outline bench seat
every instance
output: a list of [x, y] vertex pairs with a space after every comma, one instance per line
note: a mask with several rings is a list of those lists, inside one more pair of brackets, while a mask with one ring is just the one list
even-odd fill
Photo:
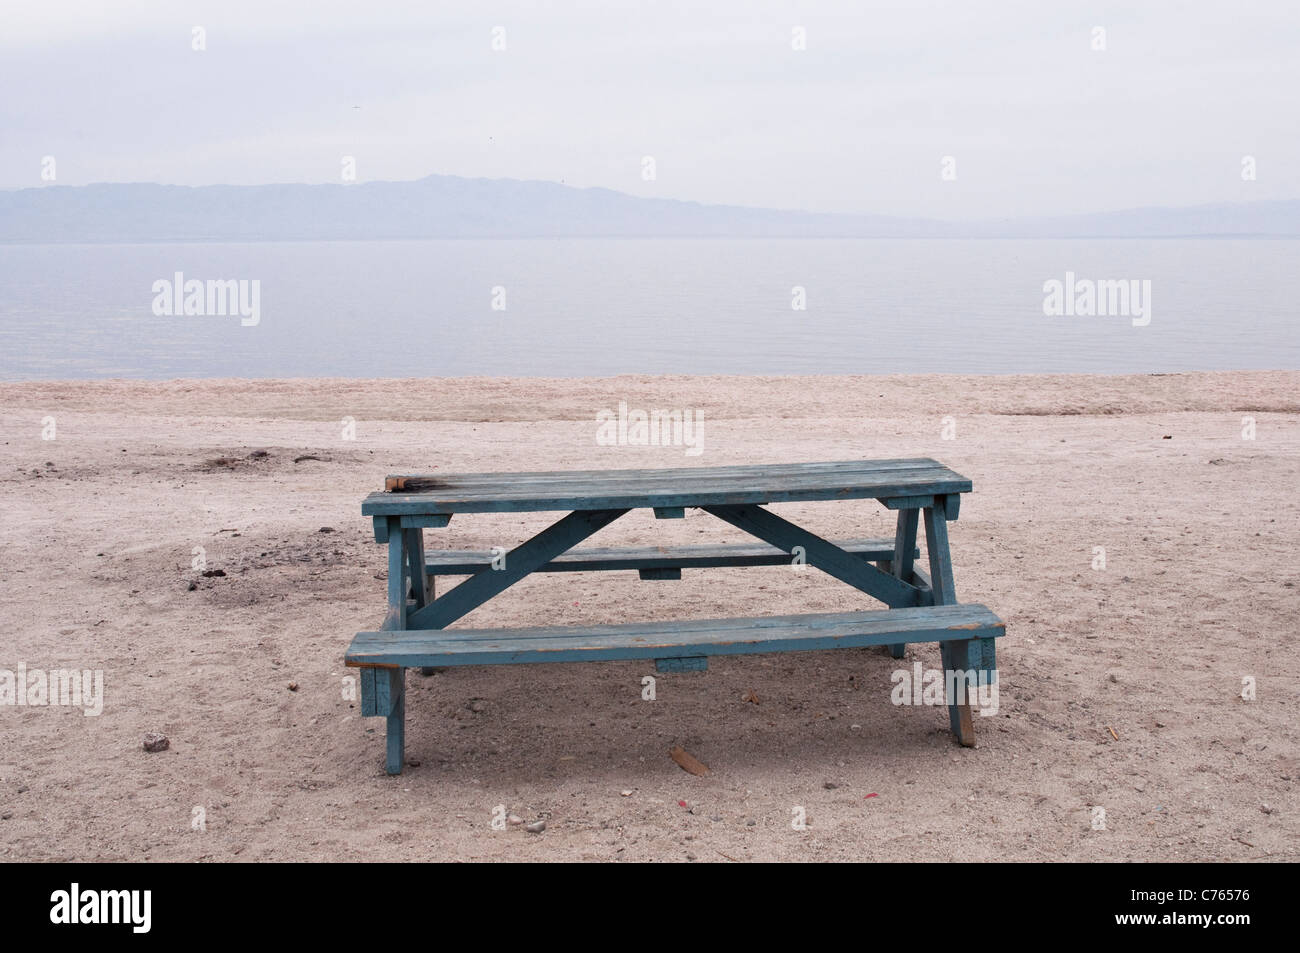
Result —
[[[542, 572], [567, 572], [625, 570], [652, 570], [789, 565], [792, 561], [789, 553], [774, 546], [756, 542], [735, 544], [637, 547], [633, 548], [577, 548], [561, 555], [535, 571]], [[426, 572], [433, 576], [471, 575], [490, 567], [492, 556], [481, 551], [434, 551], [426, 553]], [[852, 539], [835, 542], [839, 547], [868, 561], [892, 560], [894, 556], [894, 539]], [[913, 558], [919, 557], [919, 549], [915, 549]]]
[[761, 653], [996, 638], [1004, 634], [1005, 624], [987, 608], [975, 603], [838, 613], [560, 627], [362, 632], [355, 637], [345, 657], [348, 666], [395, 668], [528, 663], [605, 661], [639, 659], [661, 660]]

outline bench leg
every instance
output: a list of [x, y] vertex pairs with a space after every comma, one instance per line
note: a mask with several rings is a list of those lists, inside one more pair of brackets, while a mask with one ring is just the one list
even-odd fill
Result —
[[381, 716], [386, 718], [386, 770], [389, 775], [400, 774], [404, 763], [405, 668], [366, 667], [359, 668], [361, 695], [361, 716]]
[[390, 775], [397, 775], [401, 773], [405, 762], [404, 749], [404, 720], [405, 708], [404, 681], [405, 669], [393, 669], [392, 683], [395, 687], [391, 690], [394, 696], [391, 709], [386, 721], [386, 772]]
[[[950, 726], [952, 732], [962, 746], [972, 748], [975, 744], [973, 713], [969, 695], [978, 689], [960, 676], [976, 667], [971, 664], [971, 640], [940, 642], [941, 657], [946, 693], [950, 687], [956, 689], [947, 697]], [[962, 684], [966, 695], [960, 702], [958, 692], [963, 691]], [[950, 673], [961, 673], [955, 679]]]

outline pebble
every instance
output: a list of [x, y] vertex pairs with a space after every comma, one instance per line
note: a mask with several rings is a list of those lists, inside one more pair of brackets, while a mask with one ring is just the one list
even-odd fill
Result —
[[542, 820], [541, 820], [525, 825], [525, 830], [530, 833], [539, 834], [543, 832], [546, 828], [546, 823]]
[[2, 814], [0, 814], [0, 820], [10, 820], [13, 816], [13, 812], [5, 812]]
[[746, 827], [751, 827], [756, 826], [756, 820], [750, 819], [746, 821]]
[[829, 790], [835, 790], [840, 786], [836, 783], [831, 781], [825, 781], [823, 785], [824, 789]]
[[1271, 806], [1267, 804], [1261, 804], [1261, 808], [1262, 813], [1267, 814], [1273, 814], [1275, 809]]
[[16, 793], [21, 794], [26, 793], [30, 788], [26, 785], [19, 785], [16, 790]]
[[328, 526], [323, 526], [317, 531], [320, 533], [331, 533], [335, 532], [335, 528]]
[[630, 789], [625, 789], [620, 792], [621, 797], [631, 797], [634, 792]]
[[146, 752], [160, 752], [168, 749], [170, 745], [169, 739], [165, 735], [155, 732], [150, 732], [145, 735], [143, 741], [143, 747]]
[[406, 761], [407, 766], [414, 768], [418, 768], [421, 764], [420, 760], [411, 758]]
[[487, 703], [480, 699], [474, 699], [468, 706], [471, 712], [477, 713], [481, 713], [485, 711], [487, 707]]
[[289, 691], [294, 692], [298, 691], [299, 687], [298, 683], [294, 682], [290, 682], [287, 687]]
[[507, 824], [514, 826], [518, 826], [524, 824], [523, 818], [514, 814], [510, 814], [507, 818]]

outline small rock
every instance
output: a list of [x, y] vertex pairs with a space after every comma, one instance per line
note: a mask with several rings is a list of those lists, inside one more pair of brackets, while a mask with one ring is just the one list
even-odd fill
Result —
[[421, 765], [421, 761], [417, 759], [407, 759], [406, 763], [408, 767], [417, 768]]
[[529, 833], [540, 834], [546, 829], [546, 823], [544, 820], [540, 820], [526, 825], [524, 829]]
[[524, 824], [523, 818], [515, 814], [510, 814], [507, 818], [507, 824], [514, 826], [518, 826]]
[[13, 816], [13, 812], [5, 812], [2, 814], [0, 814], [0, 820], [10, 820]]
[[198, 584], [194, 581], [190, 581], [187, 587], [187, 591], [194, 591], [198, 589]]
[[170, 745], [169, 739], [165, 735], [155, 732], [150, 732], [145, 735], [143, 741], [143, 747], [145, 751], [153, 753], [163, 751], [168, 749]]
[[1271, 806], [1267, 804], [1261, 804], [1261, 808], [1262, 813], [1266, 814], [1270, 814], [1274, 813], [1275, 809]]
[[487, 703], [481, 699], [473, 699], [468, 706], [471, 712], [477, 713], [481, 713], [485, 711], [487, 707]]
[[831, 781], [825, 781], [823, 785], [824, 789], [829, 790], [835, 790], [840, 786], [836, 783]]
[[746, 821], [746, 827], [751, 827], [756, 826], [756, 820], [750, 819]]
[[287, 687], [289, 691], [294, 692], [298, 691], [299, 687], [298, 683], [294, 682], [290, 682]]
[[710, 821], [717, 822], [721, 822], [723, 819], [721, 815], [714, 815], [710, 817]]
[[215, 577], [226, 577], [226, 572], [221, 569], [205, 570], [200, 574], [204, 577], [210, 578]]
[[327, 526], [322, 526], [318, 531], [318, 533], [333, 533], [336, 531], [333, 527]]
[[634, 792], [630, 789], [625, 789], [620, 792], [621, 797], [631, 797]]
[[248, 455], [248, 459], [261, 459], [269, 456], [269, 452], [264, 450], [255, 450]]
[[30, 788], [26, 785], [19, 785], [16, 790], [16, 793], [21, 794], [26, 793]]

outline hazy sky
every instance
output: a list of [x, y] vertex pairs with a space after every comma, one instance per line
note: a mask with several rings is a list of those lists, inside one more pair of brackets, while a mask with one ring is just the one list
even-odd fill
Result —
[[[58, 185], [130, 180], [187, 184], [339, 181], [343, 155], [355, 155], [357, 180], [417, 178], [432, 173], [550, 180], [702, 202], [955, 218], [1023, 215], [1300, 196], [1300, 4], [1287, 0], [1079, 2], [1075, 0], [901, 0], [897, 2], [682, 2], [386, 3], [373, 0], [221, 0], [211, 3], [134, 0], [1, 0], [0, 41], [0, 188], [40, 186], [43, 156], [55, 157]], [[1242, 156], [1255, 156], [1258, 180], [1242, 181]], [[654, 156], [657, 179], [642, 180], [642, 156]], [[943, 156], [955, 158], [956, 180], [941, 178]], [[791, 48], [796, 26], [806, 30], [806, 51]], [[1095, 26], [1105, 29], [1105, 51], [1093, 51]], [[193, 50], [194, 27], [205, 30], [206, 50]], [[504, 29], [505, 50], [492, 49], [496, 27]]]

